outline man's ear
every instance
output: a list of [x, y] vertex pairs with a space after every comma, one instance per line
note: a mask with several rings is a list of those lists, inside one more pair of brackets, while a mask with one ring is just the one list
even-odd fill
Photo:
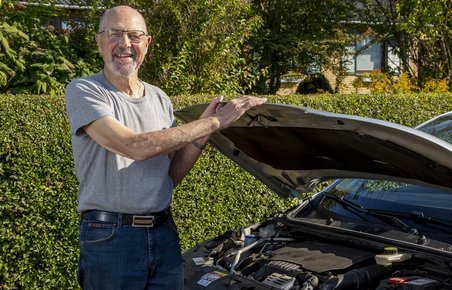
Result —
[[145, 54], [147, 54], [149, 47], [152, 42], [152, 38], [151, 36], [147, 36], [146, 41]]

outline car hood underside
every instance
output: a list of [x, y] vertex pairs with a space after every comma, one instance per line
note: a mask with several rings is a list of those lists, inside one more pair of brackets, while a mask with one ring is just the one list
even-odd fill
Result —
[[[349, 115], [329, 113], [301, 107], [277, 104], [265, 104], [250, 110], [230, 127], [212, 135], [210, 143], [221, 152], [253, 175], [282, 197], [297, 196], [301, 192], [310, 190], [318, 183], [327, 180], [339, 178], [364, 178], [381, 179], [433, 186], [452, 191], [452, 145], [438, 138], [415, 129], [385, 121]], [[197, 120], [208, 104], [200, 104], [176, 111], [176, 116], [186, 122]]]

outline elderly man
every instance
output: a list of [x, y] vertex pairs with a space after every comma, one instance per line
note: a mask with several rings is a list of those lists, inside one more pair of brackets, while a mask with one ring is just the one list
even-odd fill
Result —
[[148, 34], [144, 18], [139, 12], [129, 6], [117, 6], [106, 11], [101, 19], [96, 41], [104, 62], [103, 71], [91, 76], [74, 80], [66, 87], [66, 107], [69, 119], [76, 175], [79, 182], [78, 209], [81, 213], [79, 236], [80, 241], [79, 282], [84, 289], [181, 289], [183, 285], [183, 268], [178, 235], [170, 210], [173, 189], [194, 165], [210, 135], [229, 126], [249, 109], [265, 102], [262, 98], [245, 96], [232, 100], [220, 108], [221, 98], [213, 99], [199, 120], [179, 126], [175, 126], [172, 106], [169, 98], [162, 90], [139, 79], [138, 70], [144, 59], [152, 39]]

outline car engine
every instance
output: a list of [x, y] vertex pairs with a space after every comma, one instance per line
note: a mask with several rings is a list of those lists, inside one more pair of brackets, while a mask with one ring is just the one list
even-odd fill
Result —
[[186, 289], [267, 289], [298, 290], [319, 289], [323, 290], [334, 289], [348, 290], [353, 289], [376, 289], [380, 290], [391, 289], [414, 290], [422, 289], [433, 290], [452, 289], [452, 260], [437, 258], [388, 245], [382, 245], [378, 243], [353, 242], [347, 243], [346, 239], [331, 239], [331, 235], [327, 237], [301, 231], [295, 226], [288, 226], [274, 220], [263, 223], [232, 231], [198, 245], [184, 253]]

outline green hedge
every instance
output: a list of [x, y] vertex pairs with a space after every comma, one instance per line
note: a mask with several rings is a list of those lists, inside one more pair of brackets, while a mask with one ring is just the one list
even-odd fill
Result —
[[[76, 197], [77, 183], [74, 176], [68, 123], [65, 114], [63, 97], [13, 95], [0, 95], [0, 289], [77, 289], [76, 275], [78, 255]], [[200, 241], [235, 227], [255, 222], [289, 205], [291, 201], [282, 201], [265, 187], [213, 149], [208, 148], [190, 173], [176, 189], [173, 205], [174, 215], [180, 231], [183, 251]], [[359, 95], [269, 96], [269, 102], [293, 104], [317, 109], [384, 119], [411, 126], [418, 124], [439, 113], [452, 110], [452, 94], [432, 95], [401, 95], [397, 96], [381, 95], [371, 96]], [[172, 98], [176, 109], [191, 104], [210, 100], [212, 96], [182, 96]]]

